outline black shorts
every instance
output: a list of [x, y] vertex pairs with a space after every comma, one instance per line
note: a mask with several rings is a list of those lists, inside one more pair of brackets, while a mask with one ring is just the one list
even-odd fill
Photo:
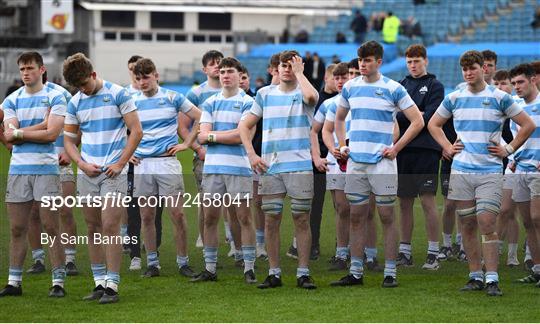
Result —
[[398, 189], [397, 193], [398, 197], [416, 197], [420, 194], [427, 193], [431, 193], [436, 194], [437, 190], [438, 180], [439, 163], [441, 155], [438, 151], [426, 149], [408, 149], [399, 153], [397, 157], [398, 175]]
[[448, 161], [449, 160], [442, 159], [441, 162], [440, 171], [441, 191], [442, 195], [447, 198], [448, 194], [449, 182], [451, 170], [452, 160]]

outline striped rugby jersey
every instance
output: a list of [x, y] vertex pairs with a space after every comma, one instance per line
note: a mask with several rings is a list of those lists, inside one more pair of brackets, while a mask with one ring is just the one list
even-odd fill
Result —
[[186, 95], [187, 99], [196, 106], [200, 108], [201, 105], [210, 97], [215, 94], [220, 92], [222, 88], [211, 88], [207, 80], [198, 86], [190, 89]]
[[[533, 102], [527, 103], [522, 99], [519, 103], [522, 108], [531, 118], [535, 122], [536, 126], [535, 130], [522, 146], [514, 153], [514, 160], [517, 162], [516, 169], [525, 172], [539, 172], [538, 167], [540, 163], [540, 95], [539, 93]], [[517, 125], [512, 122], [515, 130], [517, 131]]]
[[115, 163], [120, 159], [122, 152], [126, 145], [127, 137], [127, 128], [123, 119], [123, 115], [136, 110], [133, 100], [126, 90], [120, 86], [103, 80], [103, 86], [96, 94], [89, 96], [81, 92], [77, 93], [68, 104], [65, 125], [79, 125], [82, 133], [81, 144], [81, 157], [85, 162], [95, 164], [104, 167]]
[[[212, 96], [202, 104], [201, 108], [202, 112], [200, 123], [211, 123], [213, 131], [224, 131], [236, 129], [243, 115], [251, 110], [254, 100], [241, 89], [236, 95], [228, 98], [224, 97], [222, 92], [216, 94]], [[203, 174], [222, 174], [244, 176], [251, 176], [251, 169], [244, 146], [241, 144], [233, 145], [214, 143], [209, 143], [207, 149], [205, 161], [203, 169]]]
[[510, 95], [492, 86], [487, 86], [483, 91], [473, 94], [467, 88], [455, 91], [447, 95], [436, 112], [441, 116], [445, 118], [453, 117], [454, 126], [458, 137], [465, 146], [463, 151], [455, 155], [452, 164], [452, 169], [463, 172], [470, 173], [502, 173], [502, 160], [488, 152], [488, 147], [492, 142], [500, 143], [503, 125], [506, 118], [511, 118], [523, 111], [514, 101]]
[[153, 157], [163, 155], [171, 147], [178, 144], [178, 112], [188, 113], [192, 109], [193, 105], [180, 93], [160, 87], [158, 87], [158, 91], [151, 97], [145, 96], [143, 92], [137, 92], [133, 97], [142, 127], [143, 132], [143, 136], [134, 154], [136, 157], [141, 158]]
[[[315, 117], [315, 121], [319, 122], [320, 117], [317, 116], [322, 107], [325, 106], [326, 113], [324, 119], [334, 123], [335, 121], [335, 116], [337, 108], [340, 98], [339, 99], [340, 93], [334, 97], [325, 100], [319, 109]], [[350, 116], [350, 110], [346, 117], [346, 139], [350, 138], [349, 137], [350, 125], [351, 120]], [[337, 162], [335, 158], [332, 154], [328, 154], [326, 159], [330, 165], [336, 164]], [[334, 134], [334, 145], [337, 147], [339, 143], [336, 135], [334, 130], [333, 136]]]
[[[62, 93], [66, 100], [67, 103], [71, 100], [72, 96], [65, 88], [57, 84], [50, 82], [47, 81], [43, 86], [48, 87], [56, 90]], [[63, 129], [62, 131], [55, 142], [55, 149], [58, 154], [64, 152], [64, 138]]]
[[[23, 86], [8, 96], [1, 105], [4, 111], [4, 121], [16, 117], [19, 123], [19, 128], [23, 128], [35, 125], [44, 121], [46, 113], [50, 108], [50, 114], [62, 116], [66, 116], [66, 99], [62, 93], [52, 88], [44, 86], [42, 90], [33, 94], [28, 94]], [[9, 174], [14, 175], [21, 175], [25, 174], [34, 175], [55, 175], [59, 174], [58, 160], [58, 155], [55, 150], [54, 142], [48, 143], [41, 143], [25, 142], [22, 144], [13, 145], [12, 154], [10, 163]]]
[[393, 145], [393, 133], [395, 116], [399, 110], [404, 110], [413, 106], [414, 102], [401, 84], [380, 74], [379, 80], [371, 83], [365, 82], [361, 76], [345, 83], [340, 97], [339, 106], [349, 110], [351, 115], [351, 121], [349, 134], [350, 138], [349, 146], [350, 150], [350, 158], [355, 162], [373, 164], [378, 163], [383, 158], [382, 153], [384, 149]]
[[299, 87], [289, 92], [280, 91], [279, 86], [270, 85], [259, 89], [250, 112], [255, 115], [263, 118], [262, 158], [269, 166], [267, 173], [272, 174], [291, 172], [312, 171], [312, 164], [310, 150], [310, 128], [313, 120], [314, 106], [310, 106], [303, 102], [303, 96]]

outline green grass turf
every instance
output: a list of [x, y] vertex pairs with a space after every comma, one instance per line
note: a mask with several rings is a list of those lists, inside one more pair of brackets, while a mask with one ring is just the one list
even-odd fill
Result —
[[[530, 285], [520, 285], [511, 282], [525, 275], [521, 267], [512, 270], [503, 265], [500, 272], [501, 286], [505, 295], [500, 298], [488, 298], [483, 292], [461, 293], [457, 290], [466, 282], [468, 270], [465, 263], [445, 261], [439, 271], [429, 272], [421, 269], [427, 246], [422, 214], [418, 203], [415, 208], [416, 222], [413, 242], [415, 263], [414, 268], [398, 270], [399, 287], [395, 289], [381, 289], [382, 273], [366, 272], [364, 287], [332, 288], [328, 284], [346, 274], [327, 271], [327, 261], [334, 253], [335, 228], [330, 194], [326, 194], [321, 237], [321, 258], [311, 264], [311, 272], [318, 286], [316, 291], [304, 291], [295, 287], [296, 262], [284, 255], [292, 237], [292, 222], [287, 208], [282, 225], [282, 263], [284, 288], [262, 291], [243, 283], [241, 269], [235, 268], [232, 259], [225, 257], [229, 247], [222, 243], [219, 253], [219, 261], [224, 267], [218, 271], [218, 282], [194, 284], [190, 283], [176, 272], [175, 257], [169, 218], [164, 214], [163, 242], [161, 250], [162, 277], [147, 279], [140, 278], [140, 272], [128, 272], [129, 256], [123, 255], [120, 290], [121, 302], [113, 305], [99, 305], [95, 302], [84, 302], [80, 299], [94, 287], [85, 246], [77, 246], [77, 264], [82, 274], [76, 277], [69, 277], [66, 282], [67, 296], [62, 299], [47, 298], [47, 292], [51, 278], [49, 271], [39, 275], [24, 275], [24, 297], [0, 299], [0, 322], [177, 322], [181, 321], [196, 322], [363, 322], [534, 322], [540, 319], [539, 300], [540, 290]], [[0, 282], [6, 281], [8, 267], [9, 225], [4, 202], [6, 174], [9, 160], [6, 151], [2, 146], [0, 155]], [[196, 208], [185, 209], [190, 227], [189, 236], [191, 264], [197, 271], [203, 268], [202, 251], [194, 246], [197, 234], [196, 225]], [[263, 281], [268, 269], [266, 262], [257, 262], [257, 277]], [[191, 155], [185, 152], [180, 158], [186, 173], [191, 170]], [[86, 229], [80, 211], [75, 210], [80, 235], [85, 235]], [[191, 177], [185, 177], [187, 191], [194, 192], [194, 183]], [[379, 233], [379, 257], [383, 260], [382, 241]], [[25, 269], [32, 263], [28, 252]]]

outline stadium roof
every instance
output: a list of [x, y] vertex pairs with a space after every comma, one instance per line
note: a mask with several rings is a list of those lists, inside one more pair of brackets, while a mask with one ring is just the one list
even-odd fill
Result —
[[351, 1], [347, 0], [260, 0], [255, 1], [237, 0], [145, 0], [81, 0], [79, 5], [88, 10], [100, 10], [105, 11], [112, 10], [135, 11], [155, 11], [178, 12], [204, 12], [227, 13], [268, 14], [301, 15], [310, 15], [335, 16], [341, 14], [347, 14], [351, 12]]

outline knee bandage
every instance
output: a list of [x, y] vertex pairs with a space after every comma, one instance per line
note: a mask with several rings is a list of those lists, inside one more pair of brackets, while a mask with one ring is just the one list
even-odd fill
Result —
[[365, 195], [353, 193], [347, 193], [346, 196], [347, 200], [349, 201], [350, 205], [363, 205], [368, 203], [369, 201], [369, 194]]
[[457, 215], [461, 218], [476, 216], [476, 209], [475, 207], [471, 207], [469, 208], [458, 210], [456, 210]]
[[495, 232], [491, 232], [493, 233], [486, 234], [482, 234], [481, 237], [481, 242], [484, 244], [494, 243], [498, 243], [500, 242], [498, 236], [499, 235]]
[[396, 199], [396, 196], [392, 195], [390, 196], [377, 196], [375, 197], [376, 203], [379, 206], [389, 206], [393, 205]]
[[303, 199], [291, 198], [291, 210], [293, 214], [307, 213], [310, 211], [311, 207], [311, 199]]
[[273, 198], [267, 199], [263, 198], [262, 201], [261, 207], [262, 211], [266, 214], [273, 215], [278, 215], [282, 213], [283, 206], [284, 200], [283, 198]]
[[498, 215], [500, 211], [500, 201], [498, 201], [490, 199], [482, 198], [477, 201], [477, 206], [476, 211], [477, 215], [487, 212], [494, 213], [492, 214]]

